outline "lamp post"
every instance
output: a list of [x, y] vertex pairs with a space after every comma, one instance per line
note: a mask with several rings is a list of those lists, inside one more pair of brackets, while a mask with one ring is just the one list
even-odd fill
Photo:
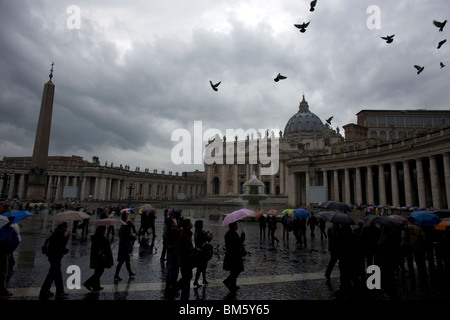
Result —
[[1, 198], [6, 200], [8, 194], [6, 190], [8, 185], [8, 181], [10, 180], [13, 175], [10, 171], [9, 171], [7, 166], [4, 167], [4, 172], [0, 173], [0, 177], [3, 181]]

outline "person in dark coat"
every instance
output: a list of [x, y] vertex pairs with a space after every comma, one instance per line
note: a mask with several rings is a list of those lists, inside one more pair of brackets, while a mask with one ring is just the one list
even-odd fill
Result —
[[272, 241], [272, 245], [274, 248], [274, 242], [277, 241], [277, 245], [279, 243], [279, 239], [275, 236], [275, 232], [277, 228], [277, 218], [275, 215], [271, 215], [273, 216], [270, 216], [268, 222], [269, 230]]
[[191, 230], [193, 226], [190, 219], [184, 219], [182, 223], [182, 229], [179, 235], [178, 242], [178, 260], [180, 268], [181, 274], [181, 279], [177, 283], [177, 289], [181, 289], [181, 300], [189, 300], [190, 282], [192, 278], [192, 270], [196, 263], [193, 258], [193, 256], [199, 250], [193, 246], [192, 239], [192, 232]]
[[327, 235], [325, 230], [326, 228], [326, 222], [323, 218], [319, 217], [318, 219], [319, 223], [319, 227], [321, 239], [322, 241], [324, 238], [327, 239]]
[[95, 270], [93, 275], [83, 284], [88, 290], [92, 291], [96, 291], [104, 289], [100, 285], [100, 279], [103, 273], [105, 268], [111, 268], [113, 265], [113, 259], [111, 247], [109, 239], [105, 236], [106, 232], [106, 226], [97, 226], [95, 233], [91, 237], [90, 267], [90, 268]]
[[265, 239], [266, 233], [267, 220], [265, 216], [263, 215], [262, 214], [258, 220], [259, 222], [260, 235], [260, 239]]
[[197, 266], [196, 274], [194, 282], [194, 286], [198, 287], [202, 286], [198, 282], [199, 278], [202, 273], [203, 276], [203, 283], [204, 285], [208, 284], [206, 277], [206, 271], [208, 262], [210, 258], [210, 254], [212, 250], [212, 246], [210, 244], [213, 236], [211, 232], [203, 230], [203, 221], [198, 219], [195, 223], [195, 230], [194, 237], [195, 247], [200, 250], [200, 254]]
[[313, 214], [311, 214], [307, 221], [307, 224], [310, 228], [310, 237], [313, 238], [315, 237], [315, 228], [318, 224], [318, 222], [317, 217]]
[[8, 217], [9, 222], [5, 225], [0, 228], [0, 296], [10, 296], [13, 294], [7, 290], [7, 282], [8, 274], [12, 268], [11, 264], [14, 260], [13, 259], [13, 251], [16, 249], [20, 242], [18, 235], [14, 228], [11, 225], [15, 218], [13, 217]]
[[305, 247], [307, 245], [306, 234], [307, 224], [307, 220], [304, 218], [300, 218], [299, 220], [298, 243], [299, 245], [303, 245], [304, 243]]
[[114, 282], [118, 283], [117, 282], [123, 280], [119, 276], [120, 271], [123, 264], [125, 262], [130, 279], [134, 279], [135, 273], [132, 272], [130, 262], [130, 255], [132, 252], [134, 242], [136, 238], [132, 228], [133, 224], [129, 219], [126, 225], [123, 225], [119, 231], [119, 247], [117, 260], [118, 262], [114, 278]]
[[176, 289], [176, 284], [178, 276], [179, 271], [178, 254], [178, 242], [179, 234], [181, 230], [177, 228], [177, 223], [173, 218], [168, 217], [166, 221], [167, 229], [167, 257], [166, 282], [166, 292], [171, 293]]
[[337, 262], [339, 257], [338, 254], [338, 248], [339, 244], [338, 243], [339, 239], [338, 234], [340, 229], [340, 225], [336, 223], [334, 223], [332, 227], [331, 227], [327, 230], [328, 234], [328, 250], [330, 254], [330, 259], [326, 269], [325, 276], [326, 279], [329, 280], [334, 267]]
[[282, 239], [285, 240], [289, 241], [289, 231], [288, 226], [289, 218], [288, 214], [285, 214], [282, 218], [281, 222], [283, 227], [283, 234]]
[[164, 225], [163, 229], [162, 242], [163, 246], [161, 254], [160, 261], [163, 262], [166, 260], [167, 260], [167, 247], [168, 237], [167, 237], [169, 225], [168, 224], [168, 219], [170, 219], [168, 215], [168, 209], [165, 209], [164, 212]]
[[226, 251], [223, 265], [223, 269], [230, 272], [229, 276], [223, 281], [226, 287], [232, 292], [236, 292], [239, 288], [236, 284], [237, 278], [242, 271], [244, 271], [244, 267], [243, 258], [241, 252], [241, 248], [245, 240], [245, 234], [246, 233], [242, 232], [240, 237], [237, 232], [238, 228], [237, 222], [234, 222], [229, 225], [229, 230], [225, 235], [225, 243]]
[[48, 273], [40, 290], [39, 299], [47, 299], [53, 295], [53, 294], [50, 290], [52, 283], [55, 282], [56, 290], [55, 298], [63, 299], [68, 295], [64, 290], [61, 267], [61, 261], [64, 255], [70, 251], [66, 247], [69, 238], [73, 234], [69, 233], [65, 234], [68, 228], [68, 222], [61, 222], [57, 227], [48, 240], [48, 249], [47, 256], [50, 263], [50, 268]]

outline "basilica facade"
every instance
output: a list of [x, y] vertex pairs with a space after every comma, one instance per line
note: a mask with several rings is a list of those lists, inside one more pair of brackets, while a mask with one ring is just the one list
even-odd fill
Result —
[[[261, 170], [265, 165], [260, 162], [251, 163], [252, 152], [267, 146], [270, 153], [271, 137], [255, 141], [257, 146], [252, 148], [252, 140], [247, 138], [245, 142], [246, 163], [226, 162], [225, 155], [223, 161], [205, 165], [206, 177], [206, 195], [220, 197], [237, 197], [244, 192], [243, 185], [253, 172], [264, 183], [266, 194], [290, 207], [307, 207], [317, 203], [317, 191], [323, 195], [322, 199], [340, 201], [350, 204], [364, 204], [419, 207], [424, 208], [449, 208], [450, 203], [450, 111], [404, 110], [363, 110], [357, 114], [357, 123], [345, 125], [345, 139], [338, 130], [334, 130], [328, 122], [324, 124], [318, 116], [311, 112], [304, 95], [297, 113], [290, 118], [278, 140], [279, 169], [275, 174], [263, 175]], [[231, 142], [224, 141], [224, 150], [235, 144], [237, 153], [237, 141]]]

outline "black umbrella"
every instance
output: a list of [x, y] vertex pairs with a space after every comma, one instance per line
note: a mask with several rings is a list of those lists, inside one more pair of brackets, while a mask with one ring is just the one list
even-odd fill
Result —
[[321, 211], [323, 212], [318, 212], [317, 215], [324, 219], [326, 221], [333, 223], [345, 224], [354, 225], [356, 224], [354, 220], [349, 216], [345, 214], [340, 212], [330, 211]]
[[345, 213], [352, 210], [351, 209], [347, 204], [341, 202], [335, 201], [327, 201], [318, 206], [318, 208], [320, 208], [328, 210], [337, 210], [342, 211]]
[[400, 223], [392, 219], [388, 218], [388, 216], [387, 216], [367, 215], [361, 219], [365, 220], [363, 221], [380, 224], [381, 226], [385, 226], [391, 229], [402, 229], [403, 225]]
[[438, 217], [442, 219], [445, 218], [450, 218], [450, 210], [448, 209], [440, 209], [433, 212], [438, 215]]

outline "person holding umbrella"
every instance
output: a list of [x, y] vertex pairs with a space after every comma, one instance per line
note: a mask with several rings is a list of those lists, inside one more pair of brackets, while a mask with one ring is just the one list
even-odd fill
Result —
[[10, 296], [13, 294], [7, 290], [7, 276], [10, 270], [10, 266], [11, 258], [13, 251], [16, 249], [20, 242], [17, 234], [14, 229], [11, 225], [14, 221], [14, 217], [9, 217], [7, 223], [0, 228], [0, 296]]
[[113, 259], [111, 247], [109, 239], [105, 236], [106, 232], [106, 226], [101, 225], [96, 228], [95, 234], [91, 236], [90, 268], [95, 270], [93, 275], [83, 284], [88, 290], [92, 291], [96, 291], [104, 289], [100, 285], [100, 279], [103, 273], [105, 268], [109, 268], [113, 266]]
[[119, 231], [119, 235], [120, 239], [119, 243], [118, 258], [117, 257], [118, 264], [115, 271], [114, 282], [116, 283], [122, 280], [119, 276], [120, 270], [124, 262], [126, 265], [126, 267], [129, 274], [129, 278], [132, 279], [136, 274], [132, 272], [130, 262], [130, 255], [133, 249], [133, 245], [136, 238], [133, 232], [133, 225], [132, 221], [128, 220], [125, 225], [121, 227]]
[[225, 235], [225, 243], [226, 251], [223, 265], [223, 269], [230, 272], [229, 276], [223, 281], [226, 287], [232, 292], [236, 292], [239, 288], [236, 284], [237, 278], [242, 271], [244, 271], [244, 267], [243, 260], [241, 252], [241, 248], [245, 240], [245, 232], [242, 232], [240, 236], [237, 234], [238, 226], [237, 222], [233, 222], [229, 224], [229, 229]]
[[47, 256], [50, 263], [50, 268], [48, 273], [40, 290], [39, 299], [47, 299], [54, 294], [50, 291], [51, 284], [55, 281], [56, 290], [56, 294], [55, 298], [63, 299], [67, 297], [68, 294], [64, 292], [63, 280], [62, 278], [61, 263], [62, 257], [70, 251], [66, 247], [68, 239], [73, 235], [70, 232], [66, 234], [68, 227], [68, 223], [64, 221], [60, 223], [48, 239], [48, 243]]

